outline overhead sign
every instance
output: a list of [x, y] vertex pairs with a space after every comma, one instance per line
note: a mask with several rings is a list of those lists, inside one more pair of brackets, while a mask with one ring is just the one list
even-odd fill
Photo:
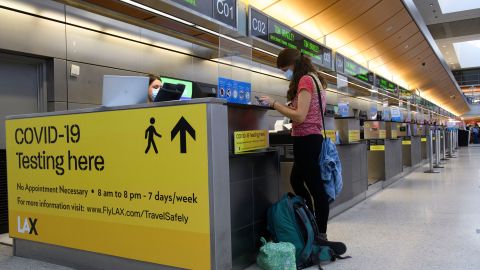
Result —
[[170, 0], [183, 6], [191, 10], [206, 16], [214, 19], [222, 23], [237, 29], [237, 0]]
[[361, 81], [369, 84], [374, 85], [374, 73], [350, 59], [343, 56], [337, 53], [336, 54], [336, 66], [337, 70], [336, 71], [344, 74], [350, 77], [355, 78]]
[[251, 130], [249, 131], [238, 131], [234, 132], [234, 154], [238, 154], [250, 152], [256, 150], [265, 149], [269, 147], [269, 142], [268, 138], [269, 138], [268, 130]]
[[412, 92], [411, 91], [404, 88], [400, 86], [398, 88], [399, 92], [399, 96], [404, 99], [414, 101], [415, 99]]
[[303, 35], [277, 20], [265, 14], [254, 8], [250, 8], [249, 13], [249, 34], [251, 36], [282, 48], [291, 48], [296, 49], [311, 57], [311, 58], [314, 63], [331, 70], [332, 68], [332, 50], [309, 38]]
[[6, 121], [10, 236], [23, 239], [186, 269], [211, 269], [208, 161], [207, 109], [205, 104], [174, 106], [29, 118]]
[[375, 78], [375, 86], [389, 93], [396, 95], [398, 94], [397, 89], [397, 85], [394, 83], [380, 76], [376, 75]]

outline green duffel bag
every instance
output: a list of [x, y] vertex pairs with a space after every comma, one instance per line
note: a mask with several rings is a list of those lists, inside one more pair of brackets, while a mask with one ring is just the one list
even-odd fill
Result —
[[296, 270], [295, 246], [293, 244], [286, 242], [275, 243], [273, 242], [267, 242], [262, 236], [261, 240], [263, 244], [257, 257], [257, 265], [265, 270]]

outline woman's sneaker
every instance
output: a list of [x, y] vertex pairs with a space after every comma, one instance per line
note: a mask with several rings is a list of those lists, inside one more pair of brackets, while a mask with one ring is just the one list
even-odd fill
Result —
[[317, 244], [321, 246], [327, 246], [331, 248], [336, 254], [337, 255], [342, 255], [346, 253], [347, 249], [346, 245], [344, 243], [340, 242], [328, 241], [327, 234], [321, 233], [315, 238]]

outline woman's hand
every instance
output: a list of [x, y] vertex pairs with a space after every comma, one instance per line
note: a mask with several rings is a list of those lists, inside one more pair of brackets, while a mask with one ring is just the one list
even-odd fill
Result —
[[272, 98], [267, 96], [261, 96], [259, 100], [270, 107], [273, 107], [273, 104], [277, 102]]

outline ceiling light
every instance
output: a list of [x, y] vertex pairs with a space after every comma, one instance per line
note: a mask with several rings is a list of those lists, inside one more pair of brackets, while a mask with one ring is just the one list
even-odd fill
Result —
[[446, 48], [446, 45], [442, 45], [443, 48]]
[[453, 44], [458, 60], [459, 63], [461, 67], [462, 68], [480, 67], [480, 58], [478, 57], [471, 57], [474, 55], [480, 55], [480, 40], [474, 40], [472, 41], [461, 42], [455, 43]]
[[276, 57], [277, 55], [262, 49], [257, 47], [254, 47], [252, 48], [260, 52]]
[[168, 18], [186, 25], [193, 26], [194, 26], [194, 24], [185, 20], [179, 18], [163, 12], [156, 9], [154, 9], [145, 5], [138, 3], [134, 1], [128, 0], [119, 0], [125, 3], [129, 4], [136, 7], [150, 12], [164, 17]]
[[443, 14], [457, 12], [475, 9], [479, 9], [480, 7], [480, 1], [466, 0], [454, 0], [456, 1], [448, 0], [439, 0], [439, 4]]

